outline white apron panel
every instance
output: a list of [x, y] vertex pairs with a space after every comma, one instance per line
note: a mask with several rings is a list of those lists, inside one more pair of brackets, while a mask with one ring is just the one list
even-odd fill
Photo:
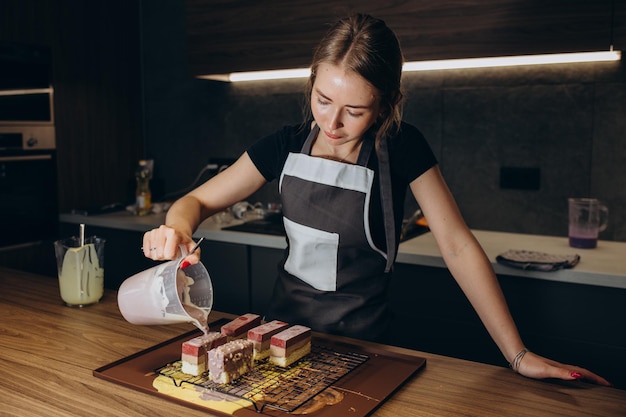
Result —
[[288, 236], [298, 236], [298, 240], [290, 240], [290, 246], [289, 255], [285, 263], [284, 268], [287, 272], [297, 277], [320, 291], [336, 291], [337, 258], [339, 243], [339, 234], [331, 233], [305, 226], [284, 218], [284, 223]]
[[282, 179], [285, 175], [294, 176], [302, 179], [327, 185], [369, 194], [373, 182], [374, 172], [370, 169], [363, 166], [348, 164], [321, 158], [312, 157], [308, 155], [299, 153], [290, 153], [283, 168], [279, 187], [282, 187]]

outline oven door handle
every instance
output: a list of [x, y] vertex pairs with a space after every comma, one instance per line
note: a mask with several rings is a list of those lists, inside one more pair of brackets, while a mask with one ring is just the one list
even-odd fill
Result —
[[12, 156], [0, 157], [0, 162], [24, 161], [44, 160], [48, 160], [52, 159], [52, 156], [48, 154], [49, 155], [38, 155], [16, 156]]

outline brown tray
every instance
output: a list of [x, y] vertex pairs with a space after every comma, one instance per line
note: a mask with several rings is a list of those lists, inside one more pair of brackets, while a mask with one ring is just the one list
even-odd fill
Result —
[[[194, 330], [99, 368], [93, 371], [94, 376], [134, 389], [202, 410], [209, 410], [224, 415], [247, 416], [251, 417], [261, 415], [283, 416], [293, 414], [273, 407], [260, 407], [258, 402], [242, 399], [216, 391], [177, 381], [173, 378], [158, 374], [158, 370], [169, 364], [176, 363], [180, 358], [182, 343], [200, 334], [199, 330]], [[323, 349], [340, 354], [363, 356], [368, 358], [332, 384], [331, 390], [342, 397], [339, 403], [326, 406], [315, 412], [314, 416], [326, 416], [349, 415], [356, 417], [369, 415], [396, 391], [405, 382], [420, 370], [427, 363], [424, 358], [393, 353], [372, 347], [335, 341], [323, 335], [314, 334], [313, 343]], [[310, 402], [292, 411], [294, 415], [306, 409]], [[212, 328], [221, 326], [220, 322], [210, 324]]]

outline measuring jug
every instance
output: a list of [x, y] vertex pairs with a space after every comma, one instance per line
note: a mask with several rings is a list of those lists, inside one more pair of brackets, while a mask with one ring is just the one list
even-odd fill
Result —
[[180, 267], [185, 255], [177, 259], [166, 262], [138, 273], [126, 279], [119, 288], [118, 295], [118, 306], [124, 318], [130, 323], [144, 325], [155, 325], [191, 322], [202, 330], [207, 330], [207, 319], [213, 303], [213, 290], [211, 280], [207, 270], [202, 263], [193, 264], [184, 268]]
[[608, 208], [598, 200], [594, 198], [568, 198], [569, 210], [569, 229], [568, 233], [570, 246], [578, 248], [593, 248], [597, 247], [598, 233], [606, 229], [608, 222]]

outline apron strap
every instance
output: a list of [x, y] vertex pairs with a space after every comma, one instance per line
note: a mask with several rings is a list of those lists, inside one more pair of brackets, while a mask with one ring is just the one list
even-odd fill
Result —
[[373, 137], [366, 133], [363, 139], [360, 152], [357, 160], [357, 164], [361, 166], [367, 167], [368, 162], [373, 148], [374, 148], [375, 141]]
[[385, 230], [387, 249], [387, 263], [385, 272], [389, 272], [392, 268], [396, 254], [397, 248], [393, 207], [392, 186], [390, 170], [389, 154], [388, 149], [387, 140], [383, 139], [379, 145], [378, 154], [380, 177], [380, 190]]
[[310, 155], [311, 153], [312, 146], [319, 133], [319, 127], [316, 123], [312, 128], [306, 140], [301, 149], [301, 153], [305, 154], [306, 155]]

